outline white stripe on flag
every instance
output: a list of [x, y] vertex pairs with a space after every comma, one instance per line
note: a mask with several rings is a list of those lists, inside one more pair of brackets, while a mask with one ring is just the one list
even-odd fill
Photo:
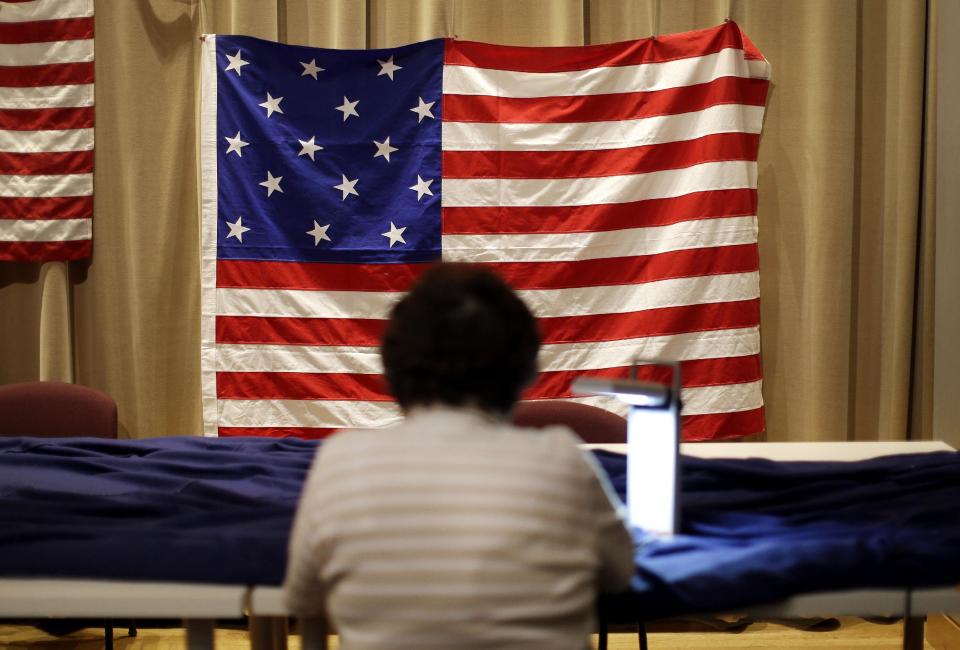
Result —
[[92, 150], [94, 145], [94, 128], [84, 128], [83, 129], [30, 131], [26, 130], [0, 130], [0, 151], [16, 153], [32, 153], [78, 151]]
[[758, 380], [752, 382], [716, 385], [710, 386], [688, 388], [681, 390], [681, 399], [683, 403], [682, 415], [694, 415], [744, 411], [760, 408], [763, 404], [761, 390], [762, 382]]
[[12, 220], [0, 219], [0, 241], [33, 241], [37, 242], [50, 241], [62, 241], [90, 239], [92, 231], [92, 219], [44, 220]]
[[625, 203], [642, 200], [677, 197], [696, 192], [735, 189], [755, 189], [757, 180], [756, 163], [748, 161], [724, 161], [703, 163], [684, 168], [634, 174], [586, 178], [536, 179], [443, 179], [442, 207], [576, 206]]
[[564, 317], [597, 314], [625, 313], [680, 306], [736, 301], [752, 300], [759, 297], [759, 274], [754, 272], [664, 279], [640, 284], [612, 285], [600, 288], [594, 287], [558, 289], [524, 290], [516, 291], [537, 317]]
[[6, 66], [30, 66], [65, 63], [86, 62], [92, 61], [94, 56], [94, 43], [93, 38], [88, 39], [55, 41], [49, 42], [9, 44], [0, 44], [0, 60]]
[[717, 53], [671, 61], [623, 66], [600, 67], [584, 70], [564, 72], [522, 72], [455, 65], [444, 65], [443, 94], [480, 95], [519, 98], [532, 98], [550, 96], [596, 95], [632, 92], [645, 92], [705, 83], [724, 76], [733, 76], [751, 78], [766, 78], [768, 67], [766, 61], [745, 60], [743, 50], [728, 48]]
[[4, 2], [0, 7], [0, 20], [10, 23], [40, 21], [44, 20], [88, 17], [93, 15], [94, 11], [93, 0], [33, 0], [29, 2], [16, 3]]
[[528, 234], [468, 235], [444, 235], [442, 239], [443, 259], [449, 261], [480, 262], [552, 262], [650, 255], [680, 250], [757, 243], [757, 222], [754, 216], [691, 220], [663, 226], [595, 232]]
[[307, 346], [251, 344], [216, 344], [216, 372], [302, 372], [379, 374], [383, 372], [379, 348], [372, 346]]
[[760, 133], [763, 121], [764, 107], [737, 105], [715, 105], [699, 111], [626, 120], [574, 123], [489, 123], [444, 121], [442, 125], [443, 149], [447, 151], [531, 151], [608, 150], [689, 140], [720, 133]]
[[[686, 388], [681, 391], [681, 399], [683, 403], [682, 414], [686, 416], [745, 411], [759, 408], [763, 405], [761, 387], [762, 381]], [[626, 404], [612, 397], [592, 396], [569, 398], [573, 401], [599, 406], [625, 416], [628, 408]]]
[[[593, 287], [550, 290], [531, 290], [518, 292], [538, 317], [555, 317], [585, 315], [593, 313], [621, 313], [707, 303], [756, 299], [759, 291], [758, 273], [753, 272], [665, 279], [636, 285], [607, 286], [601, 291]], [[218, 315], [314, 318], [386, 318], [390, 308], [403, 295], [399, 292], [368, 292], [221, 288], [217, 290]]]
[[[637, 356], [673, 358], [682, 361], [688, 360], [747, 356], [759, 353], [758, 327], [754, 327], [696, 332], [673, 335], [643, 337], [611, 341], [552, 344], [544, 345], [540, 351], [539, 366], [542, 371], [586, 370], [628, 366]], [[378, 347], [269, 345], [255, 344], [217, 344], [217, 372], [299, 372], [379, 374], [383, 371]]]
[[393, 304], [404, 295], [399, 292], [370, 292], [256, 289], [217, 288], [217, 314], [223, 316], [284, 316], [314, 318], [385, 318]]
[[680, 334], [633, 338], [612, 341], [547, 344], [542, 347], [538, 359], [541, 371], [571, 371], [623, 367], [631, 365], [636, 358], [667, 358], [679, 361], [747, 356], [760, 353], [758, 327], [693, 332]]
[[40, 175], [4, 176], [5, 181], [0, 187], [0, 197], [63, 197], [88, 196], [92, 194], [93, 188], [93, 173], [84, 174]]
[[73, 85], [26, 87], [0, 87], [0, 109], [33, 109], [79, 107], [94, 106], [94, 84], [78, 84]]
[[331, 400], [219, 400], [219, 427], [266, 427], [379, 428], [393, 423], [401, 418], [401, 411], [395, 402]]

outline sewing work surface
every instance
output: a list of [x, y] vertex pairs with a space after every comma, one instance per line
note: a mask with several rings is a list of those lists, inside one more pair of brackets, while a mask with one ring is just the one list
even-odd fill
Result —
[[[682, 458], [683, 534], [670, 539], [650, 538], [637, 531], [637, 572], [629, 592], [606, 603], [611, 613], [654, 618], [685, 613], [731, 610], [807, 592], [864, 588], [940, 586], [960, 583], [960, 516], [960, 452], [893, 455], [856, 462], [778, 462], [761, 459]], [[283, 580], [288, 533], [302, 484], [318, 443], [293, 439], [230, 439], [174, 437], [132, 441], [18, 438], [0, 440], [0, 578], [76, 578], [276, 586]], [[596, 450], [595, 455], [622, 498], [625, 490], [626, 460], [622, 455]]]

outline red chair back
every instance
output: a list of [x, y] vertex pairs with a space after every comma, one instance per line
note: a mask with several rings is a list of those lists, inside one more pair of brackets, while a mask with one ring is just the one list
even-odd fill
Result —
[[83, 436], [117, 439], [118, 423], [116, 402], [104, 392], [85, 386], [59, 382], [41, 382], [37, 381], [0, 386], [0, 435], [7, 436], [70, 437]]
[[627, 423], [626, 419], [602, 408], [582, 403], [560, 400], [538, 400], [519, 402], [514, 409], [512, 421], [515, 426], [540, 428], [552, 425], [565, 425], [573, 430], [585, 443], [596, 444], [608, 444], [625, 443], [627, 438]]

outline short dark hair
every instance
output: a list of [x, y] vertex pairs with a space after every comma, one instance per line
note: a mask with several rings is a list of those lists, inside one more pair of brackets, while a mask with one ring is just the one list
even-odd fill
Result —
[[510, 410], [525, 385], [534, 377], [540, 339], [535, 319], [525, 304], [496, 273], [485, 267], [459, 263], [441, 263], [428, 269], [403, 299], [393, 307], [381, 348], [387, 382], [393, 395], [404, 409], [435, 404], [458, 406], [473, 405], [488, 411], [505, 413]]

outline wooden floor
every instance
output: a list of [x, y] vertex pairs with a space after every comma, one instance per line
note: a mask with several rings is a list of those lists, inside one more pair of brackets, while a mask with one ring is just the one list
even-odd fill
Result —
[[[743, 632], [703, 632], [653, 633], [649, 635], [650, 650], [694, 650], [700, 648], [715, 650], [775, 648], [789, 650], [811, 650], [815, 648], [893, 650], [901, 647], [902, 624], [898, 623], [880, 625], [853, 618], [840, 618], [840, 628], [833, 631], [807, 632], [769, 623], [754, 623]], [[95, 628], [85, 629], [65, 637], [51, 637], [35, 628], [23, 626], [0, 626], [0, 649], [69, 650], [93, 650], [103, 647], [103, 630]], [[178, 650], [185, 647], [183, 629], [139, 629], [137, 638], [126, 637], [126, 629], [115, 630], [115, 649], [120, 650]], [[245, 631], [233, 629], [218, 629], [216, 633], [216, 648], [232, 650], [251, 647]], [[960, 650], [960, 635], [936, 639], [942, 626], [932, 619], [928, 626], [926, 649], [941, 650]], [[608, 647], [612, 650], [634, 650], [638, 647], [636, 634], [611, 634]], [[299, 636], [291, 635], [289, 645], [290, 650], [299, 650]], [[334, 638], [331, 648], [337, 648]]]

